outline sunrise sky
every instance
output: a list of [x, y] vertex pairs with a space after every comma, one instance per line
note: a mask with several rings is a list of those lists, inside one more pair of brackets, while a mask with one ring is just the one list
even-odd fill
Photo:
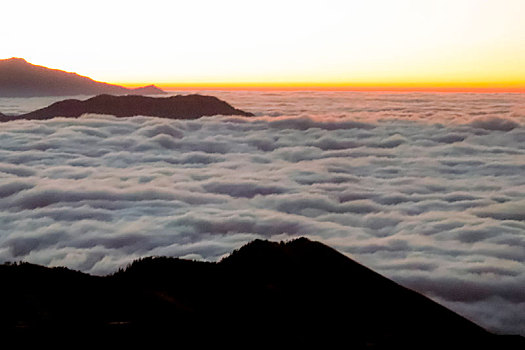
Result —
[[50, 0], [44, 1], [7, 2], [2, 4], [2, 40], [0, 58], [22, 57], [32, 63], [79, 73], [97, 80], [128, 85], [155, 84], [164, 87], [340, 88], [381, 89], [476, 89], [525, 91], [525, 26], [523, 22], [524, 0], [422, 0], [316, 1], [276, 0], [254, 1], [227, 0], [217, 1], [102, 1], [96, 0], [77, 2]]

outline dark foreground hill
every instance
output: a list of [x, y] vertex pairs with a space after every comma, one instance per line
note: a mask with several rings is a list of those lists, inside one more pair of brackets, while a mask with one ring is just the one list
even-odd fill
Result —
[[523, 337], [494, 336], [478, 326], [423, 296], [398, 285], [322, 244], [304, 239], [299, 239], [286, 243], [278, 243], [256, 240], [217, 263], [199, 262], [168, 258], [148, 258], [137, 261], [124, 270], [105, 277], [96, 277], [62, 268], [49, 268], [28, 264], [0, 265], [1, 288], [0, 293], [0, 326], [5, 335], [2, 339], [15, 338], [21, 346], [33, 342], [39, 345], [47, 343], [58, 344], [67, 339], [74, 339], [74, 344], [124, 345], [151, 344], [167, 344], [171, 348], [214, 346], [241, 346], [248, 349], [264, 347], [279, 348], [285, 347], [298, 348], [302, 347], [364, 349], [474, 349], [479, 346], [495, 349], [523, 349]]
[[0, 120], [7, 121], [22, 119], [40, 120], [49, 119], [59, 116], [64, 117], [76, 118], [88, 113], [113, 115], [118, 117], [145, 116], [150, 116], [173, 119], [192, 119], [204, 116], [221, 115], [232, 115], [253, 116], [253, 114], [236, 109], [224, 101], [212, 96], [195, 95], [182, 95], [160, 98], [130, 95], [123, 96], [101, 95], [85, 100], [70, 99], [54, 103], [47, 107], [25, 114], [14, 116], [5, 116]]
[[135, 89], [129, 89], [121, 86], [95, 81], [90, 78], [76, 74], [31, 64], [21, 58], [13, 58], [9, 59], [0, 60], [0, 97], [24, 97], [57, 96], [92, 95], [103, 94], [145, 94], [149, 95], [158, 94], [164, 94], [165, 92], [158, 88], [152, 85]]

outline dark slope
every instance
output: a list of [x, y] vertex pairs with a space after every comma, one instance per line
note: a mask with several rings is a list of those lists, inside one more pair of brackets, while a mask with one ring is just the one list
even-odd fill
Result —
[[379, 275], [326, 246], [306, 239], [299, 239], [288, 243], [274, 243], [257, 240], [236, 251], [219, 263], [196, 262], [170, 258], [147, 258], [135, 262], [125, 270], [108, 277], [95, 277], [61, 268], [50, 269], [28, 264], [0, 266], [0, 278], [3, 287], [0, 292], [1, 324], [3, 332], [23, 342], [56, 342], [71, 337], [90, 343], [136, 344], [168, 341], [173, 348], [184, 345], [213, 346], [225, 345], [258, 348], [264, 346], [275, 348], [313, 346], [320, 348], [383, 349], [463, 349], [486, 345], [499, 349], [521, 349], [523, 338], [495, 336], [438, 304]]
[[179, 95], [170, 97], [160, 98], [130, 95], [122, 96], [100, 95], [83, 101], [74, 99], [66, 100], [57, 102], [47, 107], [23, 115], [3, 117], [2, 121], [8, 121], [22, 119], [42, 120], [46, 119], [50, 119], [57, 116], [75, 118], [87, 113], [113, 115], [119, 117], [128, 117], [140, 115], [145, 116], [150, 116], [173, 119], [192, 119], [204, 116], [221, 115], [234, 115], [253, 116], [253, 114], [236, 109], [227, 103], [213, 96], [191, 95]]
[[0, 97], [23, 97], [56, 96], [93, 95], [102, 94], [161, 94], [166, 93], [154, 86], [150, 86], [137, 89], [130, 89], [120, 86], [95, 81], [87, 77], [81, 76], [77, 74], [35, 65], [29, 63], [23, 59], [19, 58], [12, 58], [10, 59], [0, 60]]

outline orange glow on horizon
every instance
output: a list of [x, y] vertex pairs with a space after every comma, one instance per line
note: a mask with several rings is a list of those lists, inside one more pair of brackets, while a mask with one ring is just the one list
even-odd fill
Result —
[[[525, 82], [505, 83], [487, 83], [483, 82], [471, 83], [402, 83], [397, 84], [349, 83], [334, 83], [326, 82], [320, 83], [314, 82], [310, 83], [300, 82], [215, 82], [211, 83], [201, 82], [190, 82], [188, 83], [162, 83], [154, 85], [167, 91], [216, 90], [236, 90], [259, 91], [361, 91], [379, 92], [381, 91], [404, 92], [458, 92], [501, 93], [505, 92], [512, 93], [525, 93]], [[121, 85], [132, 88], [148, 85], [147, 83], [118, 83]]]
[[[330, 0], [322, 2], [270, 0], [255, 2], [237, 0], [182, 2], [151, 0], [146, 4], [141, 2], [92, 0], [83, 10], [84, 21], [79, 25], [76, 8], [64, 0], [32, 1], [29, 12], [27, 2], [6, 1], [1, 10], [12, 15], [3, 17], [4, 28], [17, 28], [16, 35], [5, 35], [2, 39], [2, 58], [23, 57], [30, 63], [77, 73], [95, 80], [129, 86], [154, 84], [167, 90], [200, 90], [204, 89], [394, 91], [438, 91], [525, 92], [525, 27], [523, 23], [523, 0], [396, 0], [356, 1]], [[127, 34], [116, 37], [109, 33], [121, 33], [124, 27]], [[105, 25], [90, 25], [91, 18]], [[20, 26], [19, 18], [24, 18], [28, 25]]]

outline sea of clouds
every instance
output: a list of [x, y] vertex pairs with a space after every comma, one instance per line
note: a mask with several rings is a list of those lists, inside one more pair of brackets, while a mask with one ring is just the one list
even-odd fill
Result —
[[[255, 238], [283, 240], [303, 235], [323, 242], [397, 282], [421, 292], [495, 332], [525, 334], [525, 94], [470, 94], [310, 92], [209, 92], [239, 108], [256, 113], [256, 118], [220, 116], [189, 120], [172, 120], [145, 117], [119, 118], [89, 114], [78, 119], [57, 118], [46, 121], [15, 121], [0, 124], [0, 262], [21, 260], [51, 266], [65, 266], [94, 274], [108, 274], [142, 256], [163, 255], [215, 261]], [[24, 112], [47, 105], [50, 99], [0, 99], [0, 113], [11, 114]]]

